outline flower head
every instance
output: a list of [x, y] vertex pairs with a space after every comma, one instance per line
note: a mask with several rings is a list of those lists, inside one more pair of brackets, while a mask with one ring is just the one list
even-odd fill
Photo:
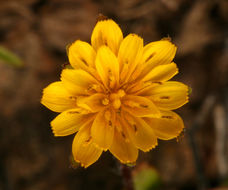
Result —
[[152, 42], [144, 46], [142, 38], [135, 34], [130, 34], [124, 38], [121, 30], [117, 24], [111, 19], [107, 19], [98, 22], [93, 30], [91, 38], [91, 44], [78, 40], [71, 45], [68, 50], [69, 61], [73, 69], [63, 69], [61, 76], [61, 80], [53, 83], [44, 89], [41, 103], [51, 110], [60, 113], [51, 123], [52, 130], [55, 136], [64, 136], [76, 133], [73, 142], [72, 151], [75, 161], [80, 162], [83, 167], [87, 167], [97, 161], [103, 151], [108, 150], [123, 163], [133, 163], [137, 160], [138, 154], [138, 150], [149, 151], [157, 145], [157, 139], [168, 140], [177, 137], [181, 132], [184, 126], [182, 119], [175, 113], [172, 110], [176, 109], [188, 102], [188, 87], [182, 83], [173, 81], [169, 81], [178, 71], [176, 64], [172, 62], [176, 52], [176, 46], [171, 43], [168, 39]]

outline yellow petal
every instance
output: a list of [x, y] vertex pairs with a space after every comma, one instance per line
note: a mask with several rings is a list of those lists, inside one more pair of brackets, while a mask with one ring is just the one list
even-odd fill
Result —
[[152, 42], [148, 44], [144, 47], [143, 54], [143, 59], [142, 71], [141, 75], [144, 76], [156, 66], [161, 65], [167, 64], [171, 63], [176, 53], [176, 51], [177, 47], [168, 40], [159, 40], [161, 41]]
[[128, 163], [132, 163], [136, 162], [138, 155], [138, 150], [133, 144], [128, 141], [126, 141], [124, 137], [121, 133], [116, 130], [115, 129], [113, 142], [109, 150], [110, 152], [123, 163], [125, 164]]
[[97, 114], [95, 119], [92, 125], [91, 132], [92, 138], [94, 143], [99, 147], [106, 151], [111, 145], [113, 141], [114, 129], [113, 122], [111, 118], [111, 114], [108, 109], [104, 111], [101, 111]]
[[92, 143], [90, 131], [92, 122], [91, 124], [91, 121], [90, 124], [86, 125], [87, 126], [82, 127], [76, 135], [73, 141], [72, 150], [73, 156], [75, 161], [81, 163], [81, 166], [86, 168], [92, 164], [97, 161], [102, 153], [102, 150], [98, 148]]
[[77, 98], [77, 106], [85, 109], [90, 111], [91, 112], [97, 112], [103, 109], [104, 109], [106, 101], [108, 101], [107, 97], [103, 94], [98, 93], [94, 94], [90, 96], [82, 96]]
[[160, 118], [144, 118], [147, 123], [154, 131], [154, 132], [158, 138], [164, 140], [168, 140], [174, 138], [176, 138], [182, 131], [184, 127], [184, 124], [180, 116], [175, 113], [171, 111], [161, 111], [161, 115], [162, 114]]
[[118, 61], [116, 57], [110, 49], [106, 46], [103, 46], [98, 50], [95, 64], [96, 64], [96, 68], [105, 87], [109, 89], [111, 88], [111, 89], [115, 87], [119, 84], [119, 65]]
[[159, 109], [167, 110], [171, 110], [176, 109], [182, 106], [188, 102], [188, 86], [182, 83], [173, 81], [170, 81], [166, 82], [162, 83], [164, 84], [154, 86], [150, 88], [150, 92], [147, 94], [151, 97], [150, 98]]
[[160, 65], [151, 70], [142, 80], [144, 81], [159, 82], [164, 82], [170, 79], [178, 73], [178, 69], [176, 64], [174, 63], [169, 63], [171, 64], [161, 65]]
[[55, 82], [53, 83], [52, 83], [43, 90], [43, 95], [41, 101], [41, 103], [51, 110], [56, 112], [60, 112], [64, 111], [68, 109], [71, 109], [76, 107], [76, 97], [70, 94], [65, 88], [62, 82]]
[[139, 96], [130, 95], [126, 95], [123, 99], [123, 103], [124, 105], [123, 109], [128, 112], [137, 117], [155, 116], [159, 116], [160, 115], [160, 111], [158, 109], [154, 104], [152, 101], [145, 97]]
[[78, 131], [79, 129], [86, 121], [91, 120], [93, 115], [89, 114], [85, 114], [81, 109], [77, 108], [75, 109], [73, 109], [65, 111], [60, 114], [53, 120], [52, 119], [51, 125], [53, 132], [55, 136], [66, 136], [74, 133]]
[[103, 20], [98, 22], [95, 27], [92, 33], [91, 39], [91, 43], [95, 50], [97, 51], [101, 46], [105, 45], [107, 46], [117, 55], [119, 48], [121, 42], [123, 38], [123, 35], [121, 30], [119, 27], [113, 20], [109, 19], [107, 20]]
[[83, 70], [79, 69], [75, 70], [76, 69], [65, 69], [62, 71], [61, 78], [61, 79], [66, 89], [70, 91], [73, 95], [88, 95], [95, 92], [93, 88], [93, 87], [98, 86], [99, 88], [99, 84], [97, 80], [87, 72]]
[[119, 52], [118, 55], [118, 59], [120, 66], [121, 74], [120, 79], [121, 77], [121, 82], [127, 82], [127, 81], [139, 62], [140, 62], [142, 57], [143, 43], [143, 39], [135, 34], [130, 34], [126, 37], [125, 37], [120, 46]]
[[157, 138], [152, 128], [141, 118], [134, 117], [129, 114], [125, 112], [124, 114], [123, 112], [124, 117], [122, 120], [123, 123], [126, 128], [127, 132], [131, 142], [138, 148], [145, 152], [148, 151], [153, 148], [157, 145]]
[[77, 40], [69, 47], [68, 51], [69, 61], [72, 66], [76, 69], [82, 69], [88, 71], [89, 69], [89, 67], [91, 67], [95, 68], [95, 60], [96, 54], [95, 50], [91, 47], [91, 45], [86, 42], [85, 42], [78, 40]]

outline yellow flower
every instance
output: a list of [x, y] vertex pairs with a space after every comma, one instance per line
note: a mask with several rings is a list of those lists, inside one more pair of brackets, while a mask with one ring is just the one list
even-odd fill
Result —
[[93, 31], [91, 38], [91, 44], [78, 40], [71, 45], [68, 50], [69, 61], [73, 69], [63, 69], [61, 76], [61, 80], [53, 83], [44, 89], [41, 103], [51, 110], [60, 113], [51, 123], [52, 130], [55, 136], [64, 136], [76, 133], [72, 147], [72, 151], [75, 161], [80, 162], [82, 167], [87, 167], [97, 161], [103, 151], [108, 150], [123, 163], [134, 163], [137, 159], [139, 150], [146, 152], [157, 146], [157, 139], [167, 140], [178, 137], [184, 127], [182, 119], [175, 113], [172, 110], [176, 109], [188, 102], [188, 87], [182, 83], [168, 80], [178, 73], [177, 65], [172, 62], [176, 52], [176, 46], [167, 39], [149, 43], [144, 47], [142, 38], [135, 34], [130, 34], [124, 38], [121, 30], [117, 24], [111, 19], [98, 21]]

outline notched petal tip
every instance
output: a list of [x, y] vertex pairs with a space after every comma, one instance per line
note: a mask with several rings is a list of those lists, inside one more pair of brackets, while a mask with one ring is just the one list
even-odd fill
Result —
[[117, 23], [116, 23], [111, 19], [106, 19], [108, 20], [104, 20], [97, 22], [96, 26], [95, 26], [91, 36], [91, 43], [95, 50], [97, 51], [102, 45], [106, 45], [107, 46], [117, 55], [121, 41], [123, 40], [123, 35], [121, 30]]
[[97, 18], [97, 22], [104, 21], [104, 20], [108, 20], [109, 18], [101, 13], [99, 13]]
[[192, 88], [190, 87], [188, 87], [188, 95], [191, 95], [192, 93]]
[[94, 144], [92, 141], [90, 132], [91, 126], [91, 122], [90, 122], [82, 128], [79, 131], [75, 136], [72, 146], [72, 153], [75, 161], [79, 162], [80, 163], [82, 167], [86, 168], [96, 162], [99, 158], [102, 153], [102, 149], [98, 149]]

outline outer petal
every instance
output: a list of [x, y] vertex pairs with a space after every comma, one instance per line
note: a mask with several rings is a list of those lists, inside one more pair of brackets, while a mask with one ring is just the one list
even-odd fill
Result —
[[119, 84], [119, 65], [118, 61], [116, 57], [113, 53], [108, 47], [104, 46], [103, 46], [98, 50], [95, 65], [96, 63], [96, 68], [99, 74], [101, 79], [103, 82], [105, 87], [109, 88], [113, 88], [117, 85]]
[[115, 130], [113, 142], [110, 148], [109, 147], [109, 151], [123, 163], [132, 163], [136, 162], [138, 155], [138, 150], [133, 144], [128, 141], [126, 141], [123, 135], [117, 130]]
[[184, 124], [181, 118], [175, 113], [171, 111], [161, 111], [162, 116], [160, 117], [162, 118], [144, 118], [144, 119], [148, 124], [153, 129], [155, 133], [158, 138], [164, 140], [168, 140], [177, 137], [182, 131], [184, 127]]
[[95, 68], [95, 63], [94, 65], [96, 54], [95, 50], [91, 47], [91, 45], [86, 42], [85, 42], [78, 40], [77, 40], [69, 47], [68, 52], [69, 61], [72, 66], [76, 69], [82, 69], [88, 71], [89, 69], [89, 67], [91, 67]]
[[157, 85], [151, 88], [149, 94], [150, 98], [155, 104], [159, 109], [167, 110], [171, 110], [176, 109], [182, 106], [188, 102], [188, 90], [189, 92], [188, 86], [182, 83], [173, 81], [169, 81], [159, 85]]
[[139, 62], [141, 61], [143, 48], [143, 39], [135, 34], [130, 34], [126, 37], [125, 37], [120, 46], [118, 57], [119, 65], [120, 63], [121, 74], [120, 79], [121, 77], [121, 82], [127, 82], [127, 81], [136, 67]]
[[53, 132], [55, 136], [66, 136], [74, 133], [78, 131], [81, 126], [87, 121], [93, 119], [93, 115], [91, 114], [84, 114], [81, 109], [77, 108], [75, 109], [73, 109], [65, 111], [60, 114], [53, 120], [52, 119], [51, 125]]
[[122, 121], [127, 130], [127, 132], [131, 142], [138, 148], [145, 152], [148, 151], [153, 148], [157, 145], [157, 138], [152, 128], [141, 118], [134, 117], [125, 112], [124, 114], [123, 112], [124, 118]]
[[141, 75], [144, 76], [156, 66], [161, 65], [167, 64], [171, 63], [176, 53], [176, 51], [177, 47], [168, 40], [159, 40], [161, 41], [152, 42], [145, 46], [143, 52], [143, 60], [144, 64], [142, 66], [142, 71]]
[[97, 94], [94, 94], [90, 96], [82, 96], [77, 98], [77, 104], [78, 106], [90, 111], [91, 112], [96, 112], [100, 111], [105, 108], [105, 106], [102, 102], [106, 101], [107, 100], [108, 100], [106, 96], [105, 95], [100, 93], [95, 93]]
[[145, 97], [139, 96], [130, 95], [126, 95], [123, 99], [123, 103], [124, 105], [123, 109], [135, 116], [137, 117], [158, 116], [160, 115], [160, 111], [158, 109], [154, 104], [152, 101]]
[[94, 89], [97, 89], [93, 87], [98, 87], [100, 86], [97, 80], [87, 72], [83, 70], [79, 69], [78, 70], [70, 69], [65, 69], [63, 71], [62, 70], [61, 79], [66, 89], [70, 91], [72, 94], [77, 96], [80, 95], [88, 95], [95, 92]]
[[98, 159], [102, 153], [102, 150], [96, 147], [91, 141], [91, 136], [90, 131], [91, 121], [90, 124], [87, 125], [80, 129], [78, 133], [76, 135], [73, 141], [72, 150], [74, 160], [81, 163], [81, 166], [86, 168], [98, 160]]
[[160, 65], [151, 70], [142, 80], [144, 81], [159, 82], [164, 82], [170, 79], [178, 73], [178, 69], [176, 64], [174, 63], [169, 63], [171, 64], [161, 65]]
[[114, 132], [114, 128], [112, 118], [111, 120], [111, 115], [110, 111], [106, 110], [104, 111], [100, 111], [97, 115], [92, 125], [91, 132], [92, 138], [94, 143], [99, 147], [105, 150], [106, 151], [111, 145], [113, 141]]
[[117, 24], [112, 20], [108, 19], [108, 20], [99, 21], [96, 25], [93, 31], [91, 38], [91, 43], [95, 50], [97, 51], [101, 46], [106, 45], [117, 55], [119, 48], [121, 42], [123, 38], [123, 35], [121, 30]]
[[71, 109], [76, 107], [76, 97], [75, 97], [68, 92], [65, 88], [62, 82], [55, 82], [53, 83], [52, 83], [47, 87], [43, 90], [43, 95], [41, 101], [41, 103], [51, 110], [56, 112], [60, 112], [64, 111], [68, 109]]

